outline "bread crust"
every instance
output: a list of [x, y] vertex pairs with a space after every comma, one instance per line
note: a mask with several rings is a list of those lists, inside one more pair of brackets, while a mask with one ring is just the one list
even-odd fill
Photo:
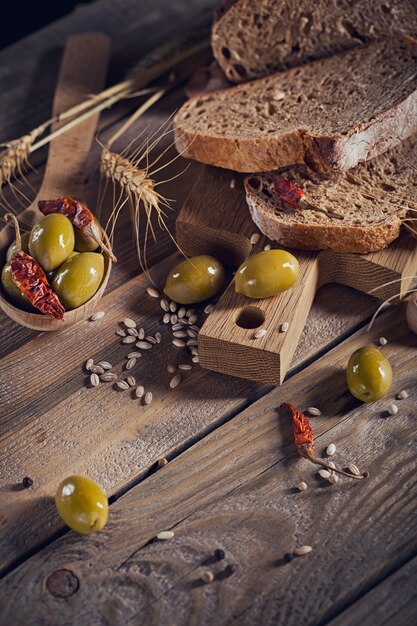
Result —
[[240, 136], [214, 136], [189, 132], [181, 123], [181, 117], [187, 110], [187, 102], [174, 119], [176, 149], [184, 156], [206, 164], [244, 173], [266, 172], [296, 164], [306, 164], [316, 172], [324, 173], [349, 170], [361, 162], [375, 157], [396, 145], [414, 133], [417, 128], [417, 91], [406, 99], [373, 119], [367, 124], [357, 124], [348, 133], [331, 136], [318, 136], [302, 129], [298, 129], [275, 136], [244, 137]]

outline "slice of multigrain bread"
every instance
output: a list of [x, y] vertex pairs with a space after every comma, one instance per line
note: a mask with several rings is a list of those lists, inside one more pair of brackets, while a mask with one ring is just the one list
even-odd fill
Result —
[[243, 172], [267, 171], [298, 163], [306, 163], [316, 171], [346, 170], [385, 151], [417, 130], [417, 44], [415, 40], [387, 39], [362, 46], [334, 56], [223, 91], [193, 98], [186, 102], [175, 117], [174, 123], [177, 149], [186, 156], [208, 164]]
[[331, 55], [382, 37], [398, 34], [417, 36], [417, 2], [413, 0], [364, 0], [357, 2], [350, 0], [228, 0], [217, 13], [212, 30], [212, 46], [214, 55], [229, 80], [239, 82], [260, 77], [316, 59]]
[[[313, 173], [304, 166], [296, 166], [280, 173], [248, 176], [245, 180], [246, 197], [253, 221], [268, 238], [288, 247], [304, 249], [331, 249], [338, 252], [363, 253], [381, 250], [399, 236], [402, 220], [406, 217], [417, 217], [417, 133], [397, 147], [370, 161], [359, 165], [351, 171], [336, 175], [328, 176]], [[289, 180], [303, 192], [302, 201], [308, 205], [329, 212], [330, 216], [314, 210], [298, 208], [280, 200], [275, 188], [274, 180], [277, 176]], [[342, 221], [336, 216], [343, 216]], [[409, 224], [414, 228], [414, 221]]]

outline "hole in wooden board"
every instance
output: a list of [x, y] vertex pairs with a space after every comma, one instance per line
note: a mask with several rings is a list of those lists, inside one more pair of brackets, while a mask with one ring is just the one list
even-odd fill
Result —
[[261, 326], [265, 320], [265, 315], [262, 310], [255, 307], [248, 306], [242, 309], [238, 314], [235, 321], [236, 325], [242, 328], [247, 329], [253, 329], [257, 328]]

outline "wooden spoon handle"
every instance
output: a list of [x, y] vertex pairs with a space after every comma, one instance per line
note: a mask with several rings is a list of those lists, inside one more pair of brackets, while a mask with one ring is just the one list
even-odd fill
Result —
[[[68, 37], [61, 66], [53, 104], [53, 116], [57, 115], [88, 98], [92, 94], [99, 92], [103, 87], [107, 70], [110, 40], [106, 35], [99, 33], [86, 33]], [[84, 193], [84, 182], [87, 159], [96, 130], [99, 117], [99, 112], [52, 141], [51, 140], [46, 168], [41, 188], [37, 196], [41, 199], [48, 199], [65, 195], [72, 195], [82, 200]], [[59, 128], [60, 124], [55, 124], [53, 129]]]

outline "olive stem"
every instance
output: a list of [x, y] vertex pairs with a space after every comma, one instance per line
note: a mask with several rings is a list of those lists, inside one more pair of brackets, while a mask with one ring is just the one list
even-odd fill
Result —
[[13, 225], [15, 229], [16, 245], [17, 250], [16, 251], [20, 252], [22, 248], [21, 243], [20, 227], [17, 219], [16, 216], [11, 213], [7, 213], [5, 216], [5, 219], [7, 222], [10, 218], [13, 222]]

